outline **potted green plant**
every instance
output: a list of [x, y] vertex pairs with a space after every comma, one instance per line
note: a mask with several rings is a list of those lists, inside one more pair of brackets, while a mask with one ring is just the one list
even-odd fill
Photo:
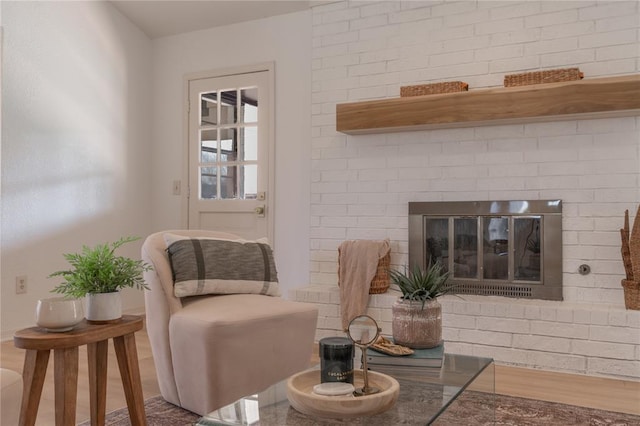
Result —
[[49, 277], [61, 277], [65, 280], [51, 291], [72, 298], [79, 298], [86, 297], [86, 319], [93, 322], [104, 322], [119, 319], [122, 315], [120, 290], [124, 288], [148, 289], [143, 278], [143, 272], [151, 270], [151, 266], [142, 261], [116, 255], [115, 251], [124, 244], [138, 240], [138, 237], [124, 237], [113, 243], [99, 244], [92, 248], [84, 245], [81, 253], [72, 253], [63, 255], [70, 265], [70, 269], [57, 271], [49, 275]]
[[392, 334], [395, 343], [404, 346], [416, 349], [431, 348], [442, 344], [442, 310], [437, 298], [450, 292], [455, 286], [447, 284], [449, 272], [445, 270], [441, 263], [434, 263], [423, 269], [417, 265], [412, 269], [408, 271], [406, 266], [403, 272], [395, 270], [391, 270], [389, 275], [392, 282], [398, 286], [402, 294], [392, 307]]

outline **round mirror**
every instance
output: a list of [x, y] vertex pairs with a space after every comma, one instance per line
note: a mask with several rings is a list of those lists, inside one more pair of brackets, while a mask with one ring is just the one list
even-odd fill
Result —
[[370, 346], [376, 341], [381, 331], [376, 321], [371, 317], [367, 315], [361, 315], [352, 319], [349, 324], [347, 331], [349, 337], [357, 346], [361, 348], [362, 354], [362, 371], [364, 384], [362, 388], [358, 388], [353, 392], [354, 396], [364, 396], [380, 392], [379, 388], [369, 386], [368, 377], [367, 357], [366, 350]]
[[349, 337], [357, 346], [369, 346], [373, 344], [379, 336], [380, 330], [375, 320], [371, 317], [367, 315], [361, 315], [352, 319], [347, 330]]

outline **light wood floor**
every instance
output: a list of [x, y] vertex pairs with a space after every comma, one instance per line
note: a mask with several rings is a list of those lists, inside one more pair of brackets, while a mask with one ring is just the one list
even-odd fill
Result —
[[[495, 391], [500, 394], [529, 398], [640, 415], [640, 382], [624, 381], [503, 366], [495, 366]], [[145, 399], [159, 394], [154, 365], [146, 330], [136, 333], [136, 340], [143, 390]], [[110, 341], [109, 354], [107, 395], [107, 412], [126, 406], [113, 345]], [[89, 419], [88, 373], [86, 347], [80, 347], [77, 412], [76, 419], [78, 423]], [[39, 410], [37, 426], [54, 425], [53, 355], [51, 356]], [[12, 341], [0, 343], [0, 367], [22, 372], [24, 351], [14, 347]]]

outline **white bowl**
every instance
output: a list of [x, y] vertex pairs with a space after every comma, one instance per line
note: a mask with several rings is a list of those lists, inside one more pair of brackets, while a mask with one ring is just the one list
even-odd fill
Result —
[[56, 297], [52, 298], [38, 299], [36, 311], [36, 321], [37, 325], [44, 328], [48, 331], [55, 332], [62, 332], [71, 330], [76, 325], [82, 321], [84, 317], [84, 313], [82, 301], [78, 299], [70, 299], [62, 297]]

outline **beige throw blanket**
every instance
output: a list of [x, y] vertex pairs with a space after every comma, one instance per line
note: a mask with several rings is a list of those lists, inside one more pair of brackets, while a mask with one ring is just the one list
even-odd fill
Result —
[[355, 317], [366, 313], [369, 297], [370, 284], [376, 273], [379, 259], [385, 256], [390, 250], [389, 241], [349, 240], [342, 243], [338, 249], [339, 257], [338, 284], [340, 288], [340, 307], [343, 331], [347, 329], [350, 321]]

